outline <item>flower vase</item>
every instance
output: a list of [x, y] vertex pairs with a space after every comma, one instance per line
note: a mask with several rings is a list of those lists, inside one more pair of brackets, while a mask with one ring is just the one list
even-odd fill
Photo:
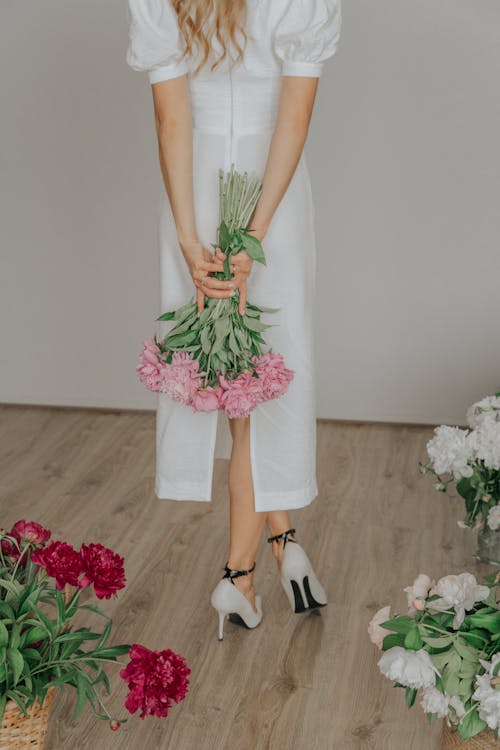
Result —
[[467, 741], [461, 739], [458, 731], [453, 732], [445, 720], [443, 723], [443, 729], [441, 750], [497, 750], [499, 743], [495, 738], [494, 734], [491, 729], [485, 729]]
[[495, 565], [500, 565], [500, 529], [491, 530], [485, 521], [478, 531], [476, 556], [479, 561]]
[[3, 719], [0, 729], [0, 747], [12, 750], [43, 750], [45, 741], [50, 711], [56, 688], [51, 686], [47, 692], [41, 708], [37, 699], [27, 710], [27, 716], [23, 715], [14, 700], [7, 700]]

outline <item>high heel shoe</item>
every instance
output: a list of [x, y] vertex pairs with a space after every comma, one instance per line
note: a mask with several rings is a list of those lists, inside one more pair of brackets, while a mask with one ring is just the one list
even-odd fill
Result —
[[226, 565], [224, 566], [225, 574], [214, 589], [211, 596], [211, 603], [218, 612], [219, 620], [218, 640], [223, 640], [223, 632], [224, 620], [226, 616], [233, 622], [244, 625], [248, 628], [255, 628], [263, 618], [261, 595], [255, 595], [256, 613], [247, 597], [235, 586], [233, 578], [251, 573], [255, 567], [255, 562], [250, 570], [231, 569]]
[[[282, 533], [268, 538], [266, 542], [270, 543], [283, 537], [283, 552], [280, 570], [280, 580], [291, 605], [292, 611], [298, 613], [327, 605], [326, 594], [315, 573], [308, 557], [304, 550], [295, 540], [287, 537], [295, 532], [295, 529], [290, 529]], [[288, 545], [287, 542], [294, 542]]]

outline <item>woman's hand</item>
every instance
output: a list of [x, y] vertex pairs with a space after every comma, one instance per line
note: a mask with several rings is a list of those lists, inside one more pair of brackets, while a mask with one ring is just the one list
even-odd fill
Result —
[[188, 265], [191, 276], [196, 289], [196, 299], [199, 313], [204, 309], [205, 297], [226, 298], [235, 295], [235, 285], [232, 279], [227, 281], [221, 280], [209, 275], [210, 273], [219, 272], [223, 272], [223, 264], [221, 260], [217, 258], [206, 248], [198, 241], [190, 243], [180, 243], [184, 257]]
[[[245, 250], [241, 250], [230, 257], [230, 270], [234, 275], [231, 281], [235, 289], [239, 287], [239, 297], [238, 310], [241, 315], [244, 315], [247, 298], [247, 286], [246, 281], [250, 274], [253, 266], [253, 259], [249, 256]], [[218, 246], [215, 253], [215, 258], [222, 263], [226, 256]]]

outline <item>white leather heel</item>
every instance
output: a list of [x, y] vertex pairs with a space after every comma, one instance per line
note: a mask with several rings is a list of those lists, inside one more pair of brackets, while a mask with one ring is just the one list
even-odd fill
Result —
[[255, 595], [256, 613], [245, 595], [235, 586], [233, 578], [252, 572], [255, 567], [255, 561], [253, 566], [250, 570], [242, 571], [231, 569], [225, 566], [226, 572], [213, 591], [211, 597], [211, 604], [217, 610], [219, 619], [218, 639], [223, 641], [223, 634], [224, 620], [227, 616], [232, 622], [243, 625], [248, 628], [253, 629], [261, 622], [263, 616], [261, 595]]
[[281, 534], [268, 538], [268, 542], [284, 538], [284, 545], [280, 573], [281, 582], [294, 613], [298, 613], [327, 605], [326, 592], [318, 579], [307, 555], [301, 546], [294, 539], [288, 539], [288, 535], [294, 533], [296, 529], [291, 529]]

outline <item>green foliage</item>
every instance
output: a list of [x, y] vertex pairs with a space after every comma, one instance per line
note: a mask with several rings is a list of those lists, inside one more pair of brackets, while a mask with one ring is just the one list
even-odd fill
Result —
[[[65, 597], [41, 568], [31, 562], [31, 553], [35, 545], [23, 541], [24, 558], [22, 566], [0, 552], [0, 723], [8, 700], [13, 700], [24, 715], [37, 698], [41, 704], [50, 686], [72, 685], [76, 689], [77, 701], [74, 719], [80, 714], [88, 700], [95, 714], [107, 719], [111, 718], [102, 704], [101, 687], [109, 694], [109, 680], [104, 670], [105, 664], [117, 661], [119, 656], [128, 652], [129, 644], [109, 646], [108, 642], [111, 632], [111, 620], [98, 606], [80, 603], [81, 590], [76, 589], [72, 595], [68, 586]], [[80, 610], [90, 610], [106, 618], [107, 622], [102, 632], [95, 632], [86, 627], [73, 628], [72, 620]], [[13, 540], [5, 532], [0, 531], [0, 540]], [[97, 707], [103, 707], [105, 715], [97, 713]]]
[[[465, 709], [465, 714], [457, 714], [455, 705], [449, 707], [449, 719], [463, 740], [467, 740], [482, 731], [487, 724], [478, 715], [479, 702], [472, 697], [476, 688], [476, 677], [485, 673], [484, 662], [491, 662], [492, 657], [500, 652], [500, 604], [497, 593], [500, 576], [494, 574], [484, 578], [482, 583], [490, 588], [489, 597], [475, 603], [466, 614], [459, 628], [454, 627], [455, 611], [433, 611], [432, 604], [438, 597], [429, 595], [423, 602], [423, 609], [411, 615], [395, 615], [380, 625], [388, 632], [383, 641], [383, 652], [398, 646], [409, 651], [426, 650], [436, 670], [435, 688], [444, 694], [459, 700]], [[417, 691], [396, 681], [393, 686], [404, 688], [408, 709], [415, 704]], [[500, 676], [500, 661], [492, 669], [492, 677]], [[427, 717], [431, 722], [437, 716], [430, 713]]]

